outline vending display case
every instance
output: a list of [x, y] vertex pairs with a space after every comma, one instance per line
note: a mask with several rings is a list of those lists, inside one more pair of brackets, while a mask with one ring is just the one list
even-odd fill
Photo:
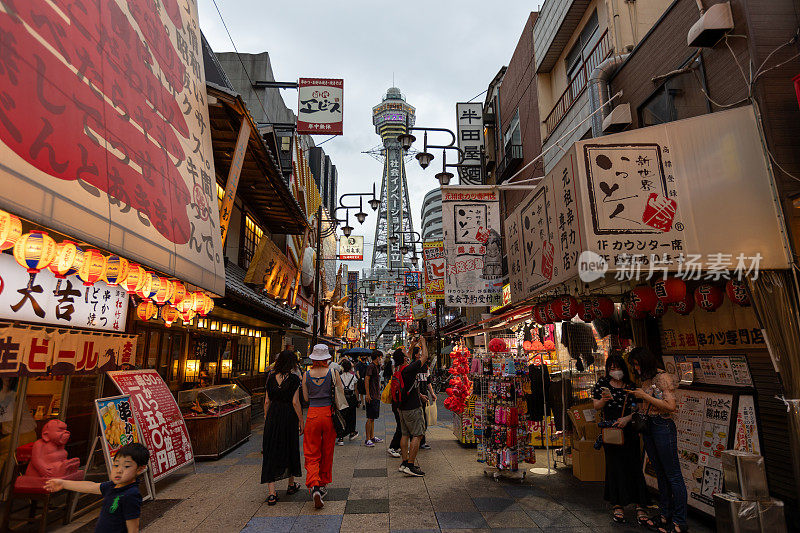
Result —
[[251, 396], [238, 384], [227, 384], [188, 390], [178, 392], [178, 403], [187, 426], [196, 458], [216, 459], [250, 438]]

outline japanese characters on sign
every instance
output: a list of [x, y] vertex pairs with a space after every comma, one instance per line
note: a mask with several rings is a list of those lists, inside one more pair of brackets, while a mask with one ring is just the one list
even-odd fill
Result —
[[404, 274], [404, 284], [406, 288], [413, 291], [422, 288], [422, 272], [418, 271], [406, 271]]
[[339, 259], [345, 261], [359, 261], [363, 260], [364, 242], [364, 236], [346, 236], [342, 235], [339, 240]]
[[578, 273], [578, 259], [585, 246], [581, 224], [580, 200], [576, 172], [574, 150], [570, 150], [545, 177], [540, 184], [505, 220], [505, 234], [508, 257], [508, 267], [512, 302], [517, 302], [562, 282]]
[[265, 291], [273, 297], [287, 299], [290, 291], [293, 287], [296, 277], [297, 270], [292, 263], [280, 249], [272, 241], [268, 236], [264, 234], [259, 242], [245, 276], [245, 282], [263, 285]]
[[714, 354], [716, 355], [664, 355], [663, 359], [666, 371], [680, 376], [682, 364], [687, 363], [692, 366], [693, 383], [730, 386], [749, 387], [753, 385], [746, 356], [737, 354], [727, 355]]
[[8, 377], [26, 375], [94, 373], [117, 369], [124, 364], [134, 364], [137, 337], [133, 335], [100, 335], [78, 330], [47, 330], [40, 328], [7, 326], [0, 328], [0, 375]]
[[429, 300], [434, 299], [444, 299], [444, 282], [445, 268], [444, 245], [443, 241], [427, 241], [423, 243], [423, 253], [426, 295]]
[[14, 66], [0, 70], [4, 119], [0, 122], [1, 208], [221, 295], [225, 286], [215, 175], [196, 1], [163, 0], [157, 4], [144, 0], [124, 0], [105, 4], [103, 9], [57, 8], [49, 1], [24, 1], [18, 11], [0, 13], [0, 33], [5, 34], [4, 53]]
[[348, 272], [347, 280], [348, 288], [348, 293], [351, 295], [347, 303], [350, 313], [350, 318], [352, 323], [357, 324], [358, 322], [358, 315], [357, 317], [360, 295], [359, 297], [358, 288], [359, 272], [355, 271], [351, 272]]
[[[383, 193], [386, 200], [386, 230], [398, 231], [393, 228], [402, 228], [404, 222], [403, 203], [403, 196], [407, 193], [403, 190], [404, 182], [402, 178], [404, 171], [403, 151], [399, 149], [390, 149], [385, 151], [386, 157], [384, 182], [386, 183], [386, 189]], [[387, 262], [389, 270], [400, 269], [404, 268], [403, 254], [400, 253], [400, 242], [393, 242], [387, 238]]]
[[303, 134], [343, 135], [343, 91], [344, 79], [299, 78], [297, 133]]
[[749, 348], [767, 349], [764, 334], [756, 319], [752, 308], [735, 306], [727, 298], [714, 313], [696, 312], [684, 316], [674, 313], [666, 313], [661, 320], [661, 346], [665, 353], [720, 351], [741, 350]]
[[422, 319], [426, 317], [428, 310], [425, 292], [423, 288], [410, 293], [412, 316], [415, 320]]
[[184, 420], [176, 403], [168, 387], [156, 370], [142, 370], [110, 372], [108, 374], [122, 393], [130, 396], [132, 408], [140, 424], [143, 440], [151, 454], [150, 464], [154, 482], [156, 482], [185, 465], [191, 464], [194, 460], [192, 447]]
[[408, 293], [399, 293], [395, 295], [395, 305], [396, 303], [395, 317], [397, 321], [406, 321], [412, 319], [412, 307], [411, 298]]
[[225, 192], [222, 200], [220, 217], [221, 233], [221, 239], [223, 243], [225, 242], [231, 216], [242, 169], [251, 132], [251, 128], [246, 115], [242, 120], [238, 134], [237, 139], [232, 157], [226, 184]]
[[498, 305], [502, 300], [502, 243], [497, 189], [493, 187], [477, 187], [447, 186], [442, 188], [442, 203], [445, 256], [446, 260], [445, 285], [445, 306], [481, 307]]
[[86, 286], [75, 276], [69, 276], [65, 279], [59, 281], [49, 269], [30, 274], [14, 260], [10, 254], [0, 254], [0, 318], [9, 320], [121, 332], [125, 331], [129, 299], [125, 290], [118, 286], [111, 286], [99, 281], [92, 286]]
[[472, 103], [456, 103], [457, 132], [457, 145], [463, 151], [464, 157], [462, 165], [467, 165], [458, 168], [461, 185], [483, 185], [482, 164], [482, 153], [484, 146], [483, 105], [479, 102]]
[[131, 405], [130, 396], [124, 395], [115, 397], [96, 399], [95, 403], [99, 424], [99, 430], [102, 437], [103, 447], [109, 469], [117, 451], [126, 444], [141, 442], [141, 433]]
[[494, 312], [511, 303], [511, 287], [509, 282], [503, 286], [502, 293], [502, 300], [501, 304], [490, 308], [490, 312]]

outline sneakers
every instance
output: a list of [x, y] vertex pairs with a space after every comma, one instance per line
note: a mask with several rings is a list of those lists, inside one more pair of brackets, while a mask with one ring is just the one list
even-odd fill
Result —
[[344, 446], [344, 440], [342, 439], [337, 439], [337, 445], [340, 446]]
[[397, 458], [401, 457], [401, 455], [397, 450], [390, 448], [388, 448], [387, 451], [388, 454], [393, 457]]
[[353, 440], [360, 435], [358, 431], [354, 431], [356, 432], [350, 434], [348, 438], [352, 441]]
[[324, 505], [323, 497], [325, 497], [321, 491], [319, 486], [313, 488], [312, 492], [312, 496], [314, 503], [315, 509], [321, 509]]
[[405, 475], [416, 477], [421, 477], [425, 475], [419, 466], [411, 464], [413, 465], [407, 465], [404, 471]]
[[320, 485], [319, 490], [323, 497], [327, 497], [328, 492], [326, 487], [325, 486], [321, 486]]
[[408, 465], [405, 461], [403, 462], [402, 462], [398, 469], [398, 471], [402, 473], [406, 473], [408, 469]]
[[385, 440], [379, 437], [373, 437], [372, 441], [375, 443], [381, 443]]
[[374, 443], [372, 440], [366, 440], [364, 444], [364, 446], [369, 447], [374, 447], [375, 444]]
[[420, 446], [420, 449], [429, 450], [431, 449], [431, 446], [429, 444], [425, 443]]

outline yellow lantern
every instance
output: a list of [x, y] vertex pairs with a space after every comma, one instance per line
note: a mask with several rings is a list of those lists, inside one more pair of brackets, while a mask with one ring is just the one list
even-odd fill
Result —
[[144, 277], [144, 281], [141, 287], [135, 293], [144, 300], [151, 300], [155, 296], [159, 289], [160, 285], [160, 278], [156, 275], [147, 271]]
[[199, 291], [194, 293], [195, 299], [194, 309], [200, 316], [205, 316], [213, 309], [214, 305], [213, 299], [206, 294]]
[[78, 277], [83, 281], [85, 286], [90, 286], [102, 278], [105, 272], [106, 263], [105, 256], [97, 250], [92, 249], [84, 251], [83, 263], [77, 273]]
[[137, 264], [130, 264], [128, 274], [123, 283], [126, 290], [130, 295], [138, 292], [145, 280], [145, 278], [149, 279], [149, 275], [144, 268]]
[[55, 258], [48, 267], [54, 274], [57, 279], [64, 279], [68, 276], [76, 274], [83, 264], [84, 258], [84, 251], [71, 241], [64, 241], [56, 245], [56, 254]]
[[0, 251], [12, 248], [22, 234], [22, 227], [21, 220], [17, 217], [4, 211], [0, 211]]
[[181, 319], [184, 324], [189, 324], [194, 318], [196, 314], [191, 308], [190, 308], [180, 313]]
[[202, 315], [205, 303], [204, 295], [201, 291], [197, 291], [192, 293], [193, 301], [193, 310]]
[[214, 307], [214, 299], [206, 295], [207, 301], [207, 305], [205, 309], [203, 310], [205, 311], [204, 315], [206, 315], [212, 311]]
[[54, 260], [56, 253], [56, 243], [50, 236], [43, 232], [39, 231], [33, 231], [19, 237], [14, 245], [14, 257], [19, 264], [27, 269], [28, 273], [34, 274], [46, 267]]
[[105, 281], [110, 285], [115, 286], [124, 283], [130, 271], [130, 265], [128, 260], [116, 255], [111, 255], [106, 260]]
[[173, 282], [174, 286], [174, 291], [172, 296], [169, 301], [174, 305], [178, 305], [186, 298], [187, 292], [185, 287], [183, 283], [179, 281]]
[[161, 318], [169, 328], [179, 315], [177, 309], [170, 305], [163, 305], [160, 312]]
[[174, 283], [166, 278], [160, 276], [159, 281], [159, 287], [156, 293], [154, 298], [157, 303], [162, 305], [170, 301], [175, 290]]
[[136, 311], [137, 317], [141, 320], [146, 321], [156, 316], [158, 311], [156, 305], [149, 301], [144, 301], [137, 306]]

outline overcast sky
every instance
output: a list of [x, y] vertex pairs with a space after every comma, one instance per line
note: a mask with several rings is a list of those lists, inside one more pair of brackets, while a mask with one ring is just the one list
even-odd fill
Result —
[[[362, 152], [378, 146], [381, 142], [371, 122], [371, 111], [394, 81], [411, 105], [416, 106], [417, 126], [455, 128], [455, 102], [469, 100], [485, 90], [500, 68], [508, 63], [530, 12], [537, 9], [540, 1], [503, 0], [496, 3], [468, 0], [385, 2], [361, 0], [342, 0], [322, 2], [266, 2], [262, 0], [215, 0], [240, 53], [269, 52], [275, 76], [278, 81], [295, 81], [300, 77], [332, 77], [345, 79], [344, 134], [322, 145], [338, 169], [338, 194], [370, 191], [373, 181], [380, 187], [382, 164]], [[414, 229], [420, 231], [421, 205], [424, 194], [439, 184], [434, 178], [436, 161], [425, 172], [413, 161], [406, 166]], [[215, 52], [234, 51], [212, 0], [198, 0], [201, 28]], [[370, 267], [376, 215], [368, 209], [370, 215], [361, 228], [353, 219], [354, 233], [366, 235], [365, 263], [349, 262], [350, 270]], [[287, 106], [297, 111], [297, 92], [282, 91]], [[314, 136], [317, 144], [328, 137]]]

